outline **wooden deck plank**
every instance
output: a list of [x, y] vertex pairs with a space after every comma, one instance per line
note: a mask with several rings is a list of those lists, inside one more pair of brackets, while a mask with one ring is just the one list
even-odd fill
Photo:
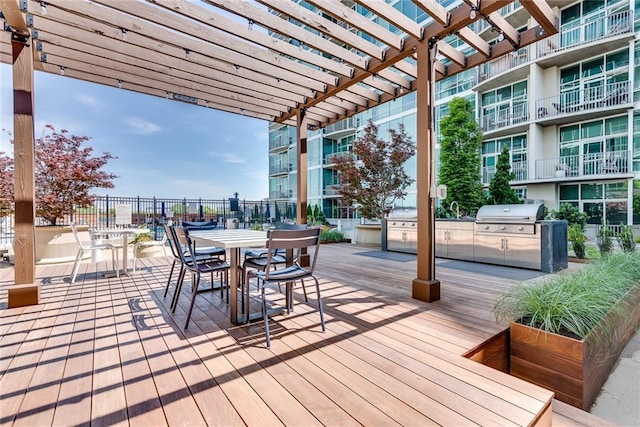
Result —
[[[32, 421], [55, 425], [125, 424], [266, 425], [445, 424], [518, 425], [531, 423], [549, 400], [550, 393], [466, 359], [461, 356], [506, 327], [494, 321], [491, 309], [499, 292], [511, 286], [506, 280], [470, 271], [456, 271], [453, 264], [439, 263], [436, 271], [442, 281], [443, 300], [431, 305], [411, 299], [411, 282], [415, 277], [415, 261], [403, 262], [367, 257], [357, 254], [370, 250], [346, 244], [322, 247], [318, 265], [326, 311], [327, 333], [321, 333], [312, 285], [308, 289], [312, 305], [303, 304], [301, 289], [295, 289], [296, 307], [290, 315], [272, 318], [272, 350], [266, 349], [262, 322], [246, 326], [232, 326], [228, 318], [229, 309], [217, 293], [199, 293], [188, 332], [182, 330], [191, 293], [186, 283], [176, 314], [167, 311], [171, 296], [163, 298], [169, 266], [165, 257], [139, 259], [140, 271], [128, 276], [105, 278], [98, 273], [108, 268], [108, 263], [83, 262], [77, 283], [68, 284], [72, 264], [55, 267], [37, 267], [37, 278], [43, 281], [43, 306], [54, 311], [31, 308], [1, 309], [11, 275], [0, 269], [0, 344], [8, 344], [9, 354], [0, 354], [0, 363], [11, 376], [13, 365], [28, 376], [23, 387], [13, 383], [0, 394], [23, 398], [7, 417], [2, 404], [2, 419], [8, 424]], [[24, 354], [38, 360], [20, 359], [29, 339], [34, 338], [41, 345]], [[45, 394], [54, 394], [59, 391], [54, 407], [43, 401]], [[269, 296], [280, 303], [283, 297], [276, 291]], [[43, 367], [55, 367], [49, 375]]]

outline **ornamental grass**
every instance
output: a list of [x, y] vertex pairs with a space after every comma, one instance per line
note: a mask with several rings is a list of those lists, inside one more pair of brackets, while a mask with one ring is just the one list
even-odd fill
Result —
[[520, 283], [500, 297], [493, 308], [497, 320], [512, 320], [522, 324], [549, 332], [582, 339], [613, 310], [624, 313], [630, 310], [630, 304], [625, 301], [624, 296], [633, 288], [640, 288], [640, 254], [625, 252], [611, 254], [592, 263], [579, 270], [556, 275], [539, 283], [530, 284]]

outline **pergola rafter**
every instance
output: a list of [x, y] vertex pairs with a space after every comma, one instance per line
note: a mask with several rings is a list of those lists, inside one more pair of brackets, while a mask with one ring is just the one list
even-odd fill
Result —
[[[15, 240], [21, 246], [16, 252], [16, 284], [34, 280], [34, 232], [33, 133], [32, 91], [34, 70], [55, 74], [252, 117], [275, 123], [298, 126], [297, 157], [297, 221], [306, 223], [307, 185], [307, 128], [320, 128], [414, 91], [417, 99], [417, 158], [420, 165], [417, 175], [418, 222], [427, 225], [419, 228], [417, 278], [413, 281], [414, 296], [431, 301], [439, 297], [433, 262], [433, 206], [430, 189], [433, 184], [431, 82], [462, 72], [558, 32], [558, 18], [545, 0], [520, 0], [532, 18], [527, 28], [519, 33], [498, 11], [513, 0], [466, 0], [447, 9], [437, 0], [411, 0], [427, 17], [418, 22], [385, 1], [306, 0], [319, 9], [314, 12], [289, 0], [257, 0], [257, 4], [239, 0], [203, 0], [202, 4], [180, 0], [44, 0], [0, 0], [0, 11], [9, 31], [0, 33], [0, 62], [12, 64], [14, 79], [14, 135], [17, 149], [26, 151], [16, 159], [16, 202], [16, 219]], [[502, 36], [492, 45], [474, 33], [469, 25], [482, 18]], [[447, 64], [435, 59], [437, 54], [448, 59]], [[464, 43], [448, 44], [455, 36]]]

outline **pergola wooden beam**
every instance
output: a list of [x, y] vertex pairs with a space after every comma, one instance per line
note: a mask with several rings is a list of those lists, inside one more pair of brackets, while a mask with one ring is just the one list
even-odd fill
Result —
[[521, 0], [521, 4], [542, 28], [546, 31], [552, 31], [559, 27], [559, 19], [555, 12], [550, 8], [546, 1], [528, 0]]
[[412, 0], [416, 5], [430, 16], [437, 22], [445, 27], [449, 26], [449, 21], [450, 17], [448, 11], [441, 5], [434, 0]]
[[386, 21], [401, 29], [413, 38], [420, 40], [423, 36], [423, 28], [417, 23], [384, 1], [354, 0], [364, 8], [371, 11]]
[[518, 48], [520, 45], [520, 37], [518, 31], [509, 24], [505, 18], [501, 16], [498, 12], [492, 12], [487, 19], [494, 27], [498, 31], [509, 41], [514, 48]]
[[487, 57], [491, 56], [491, 48], [488, 42], [487, 42], [469, 28], [465, 27], [459, 30], [457, 34], [464, 41], [470, 46]]
[[466, 66], [466, 59], [464, 54], [443, 40], [440, 40], [436, 43], [439, 53], [448, 58], [452, 61], [464, 67]]
[[404, 45], [404, 39], [390, 31], [374, 23], [369, 19], [358, 13], [352, 9], [346, 6], [338, 0], [307, 0], [307, 2], [317, 7], [327, 14], [342, 22], [347, 22], [353, 27], [365, 33], [391, 47], [402, 50]]
[[0, 9], [9, 27], [13, 39], [21, 39], [20, 41], [28, 40], [30, 36], [29, 30], [24, 16], [21, 11], [17, 0], [0, 0]]

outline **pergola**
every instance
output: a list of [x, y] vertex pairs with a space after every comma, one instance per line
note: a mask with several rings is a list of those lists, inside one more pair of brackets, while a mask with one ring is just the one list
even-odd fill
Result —
[[[425, 19], [417, 22], [382, 0], [307, 0], [319, 13], [290, 0], [204, 0], [202, 5], [186, 0], [0, 0], [0, 8], [6, 31], [0, 33], [0, 62], [12, 64], [14, 98], [15, 216], [15, 284], [32, 284], [35, 276], [33, 70], [57, 74], [273, 122], [297, 126], [297, 221], [306, 224], [307, 186], [307, 129], [320, 128], [416, 90], [417, 94], [417, 197], [419, 229], [418, 240], [417, 277], [413, 281], [413, 297], [428, 301], [439, 300], [439, 283], [435, 278], [434, 249], [432, 83], [531, 44], [558, 31], [558, 19], [546, 0], [519, 0], [537, 24], [518, 32], [497, 11], [514, 0], [463, 0], [446, 7], [436, 0], [412, 0], [409, 4], [424, 12]], [[492, 45], [471, 30], [470, 24], [483, 19], [496, 31], [497, 42]], [[357, 13], [351, 6], [357, 4], [366, 14]]]

